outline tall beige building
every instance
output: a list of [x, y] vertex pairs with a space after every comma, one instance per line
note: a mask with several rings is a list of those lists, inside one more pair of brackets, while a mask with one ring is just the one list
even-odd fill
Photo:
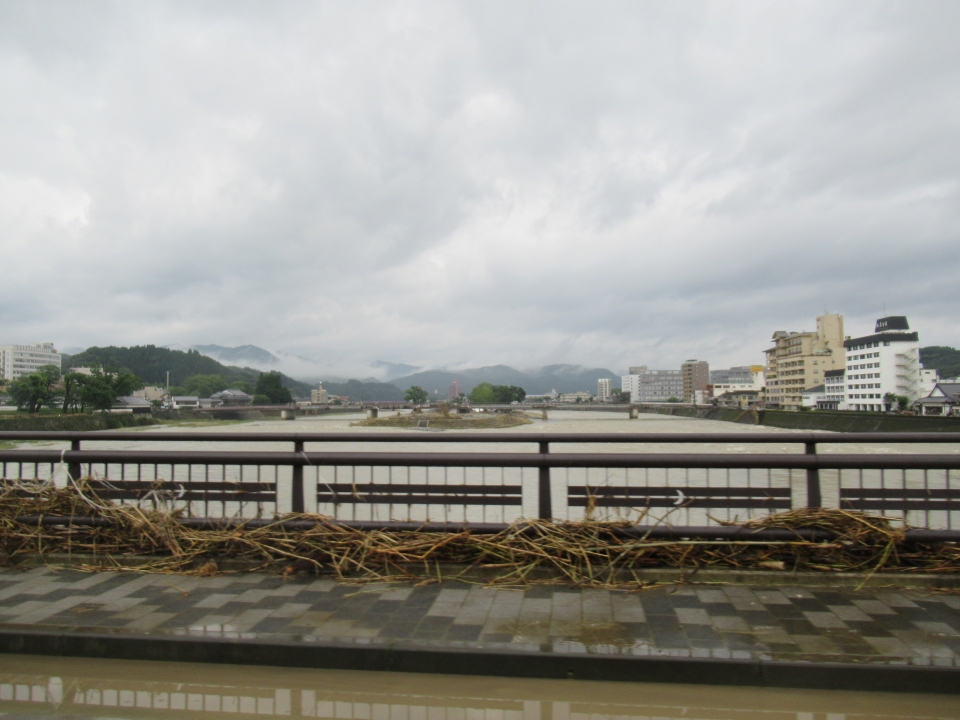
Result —
[[827, 370], [840, 370], [845, 368], [845, 359], [843, 325], [843, 316], [839, 314], [828, 314], [816, 318], [817, 328], [815, 332], [798, 332], [776, 331], [772, 336], [773, 346], [766, 350], [765, 380], [767, 389], [765, 402], [767, 407], [780, 407], [786, 409], [797, 409], [802, 405], [802, 390], [824, 384]]
[[695, 393], [698, 391], [703, 391], [710, 382], [708, 362], [693, 359], [685, 361], [681, 366], [683, 402], [690, 403], [695, 401]]
[[328, 390], [324, 389], [321, 382], [320, 382], [317, 389], [311, 389], [311, 404], [327, 404], [329, 400]]
[[598, 387], [597, 400], [601, 402], [605, 402], [609, 400], [611, 396], [611, 384], [609, 378], [600, 378], [598, 381]]

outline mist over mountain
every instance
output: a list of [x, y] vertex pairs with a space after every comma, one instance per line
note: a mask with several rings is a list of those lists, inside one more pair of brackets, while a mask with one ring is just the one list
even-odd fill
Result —
[[405, 390], [414, 385], [419, 385], [429, 392], [444, 394], [453, 380], [459, 380], [464, 392], [468, 393], [481, 382], [504, 385], [517, 385], [524, 388], [528, 394], [543, 394], [555, 389], [559, 393], [582, 391], [596, 393], [598, 380], [602, 378], [610, 379], [613, 386], [619, 386], [621, 376], [605, 368], [589, 368], [578, 365], [556, 364], [529, 371], [523, 371], [504, 365], [498, 365], [475, 368], [467, 368], [454, 371], [446, 370], [429, 370], [394, 379], [390, 382]]
[[377, 360], [371, 363], [371, 367], [375, 368], [384, 372], [384, 380], [390, 380], [394, 378], [402, 377], [422, 370], [422, 366], [416, 366], [403, 363], [395, 363], [381, 360]]
[[214, 344], [206, 345], [193, 345], [192, 349], [197, 350], [202, 354], [215, 359], [222, 363], [239, 364], [257, 368], [265, 366], [276, 366], [281, 362], [275, 355], [264, 349], [253, 345], [245, 345], [234, 347], [227, 347]]

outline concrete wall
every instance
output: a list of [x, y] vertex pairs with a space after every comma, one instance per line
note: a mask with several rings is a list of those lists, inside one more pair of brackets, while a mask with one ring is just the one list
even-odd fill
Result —
[[960, 418], [945, 418], [921, 416], [886, 415], [871, 413], [815, 411], [805, 412], [772, 410], [697, 408], [687, 405], [671, 406], [639, 406], [640, 412], [776, 427], [800, 430], [819, 430], [841, 432], [960, 432]]

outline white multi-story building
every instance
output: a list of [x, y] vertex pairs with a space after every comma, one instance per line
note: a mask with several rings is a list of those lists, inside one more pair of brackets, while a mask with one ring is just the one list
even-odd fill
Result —
[[605, 402], [609, 400], [611, 396], [611, 390], [610, 379], [606, 378], [600, 378], [598, 381], [598, 388], [597, 399], [601, 402]]
[[590, 393], [583, 391], [578, 391], [570, 393], [564, 393], [559, 395], [559, 401], [563, 403], [574, 403], [591, 402], [595, 398]]
[[908, 397], [912, 404], [924, 394], [923, 369], [919, 359], [919, 337], [917, 332], [910, 332], [906, 316], [891, 316], [877, 320], [875, 334], [845, 340], [846, 364], [844, 381], [845, 391], [845, 402], [839, 409], [867, 411], [881, 411], [885, 409], [884, 396], [889, 394]]
[[826, 388], [825, 383], [811, 388], [805, 389], [802, 394], [802, 407], [818, 408], [822, 408], [826, 392]]
[[940, 381], [937, 369], [926, 369], [921, 366], [921, 397], [926, 397], [932, 392]]
[[710, 371], [710, 387], [714, 398], [729, 392], [735, 392], [761, 391], [764, 386], [764, 367], [760, 365], [746, 366], [736, 367], [725, 370]]
[[649, 370], [644, 366], [630, 368], [632, 374], [621, 377], [622, 391], [630, 393], [631, 402], [635, 403], [658, 402], [665, 402], [672, 398], [680, 399], [683, 395], [683, 377], [680, 370]]
[[735, 395], [739, 399], [745, 393], [759, 393], [764, 387], [764, 366], [759, 365], [740, 366], [727, 369], [715, 370], [710, 370], [710, 384], [708, 388], [711, 398], [719, 398], [725, 395], [729, 394], [732, 399]]
[[824, 391], [821, 400], [817, 402], [818, 409], [838, 410], [845, 404], [845, 370], [828, 370], [824, 372]]
[[41, 367], [45, 365], [53, 365], [61, 369], [61, 356], [55, 349], [53, 343], [40, 343], [32, 345], [12, 345], [0, 346], [0, 377], [6, 381], [13, 381], [37, 371]]
[[749, 385], [758, 390], [762, 388], [764, 383], [764, 365], [752, 365], [750, 366], [737, 366], [726, 369], [715, 369], [709, 371], [709, 378], [710, 384], [734, 385], [738, 386]]

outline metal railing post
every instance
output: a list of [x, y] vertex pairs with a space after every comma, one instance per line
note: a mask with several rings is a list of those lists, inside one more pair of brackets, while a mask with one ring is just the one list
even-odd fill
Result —
[[[811, 508], [820, 508], [822, 504], [819, 470], [818, 468], [808, 468], [806, 472], [807, 476], [807, 506]], [[816, 456], [817, 454], [816, 442], [805, 442], [805, 454]]]
[[[296, 513], [305, 513], [303, 470], [303, 464], [293, 464], [292, 469], [291, 506], [291, 512]], [[294, 451], [298, 453], [303, 453], [304, 445], [303, 441], [294, 441]]]
[[[552, 503], [550, 477], [550, 468], [545, 465], [539, 466], [538, 489], [539, 518], [545, 520], [552, 520]], [[539, 442], [539, 450], [542, 457], [549, 454], [549, 442]]]
[[[68, 463], [68, 475], [74, 480], [79, 480], [82, 472], [81, 465], [79, 462]], [[71, 441], [71, 451], [81, 451], [81, 442], [78, 438]]]

